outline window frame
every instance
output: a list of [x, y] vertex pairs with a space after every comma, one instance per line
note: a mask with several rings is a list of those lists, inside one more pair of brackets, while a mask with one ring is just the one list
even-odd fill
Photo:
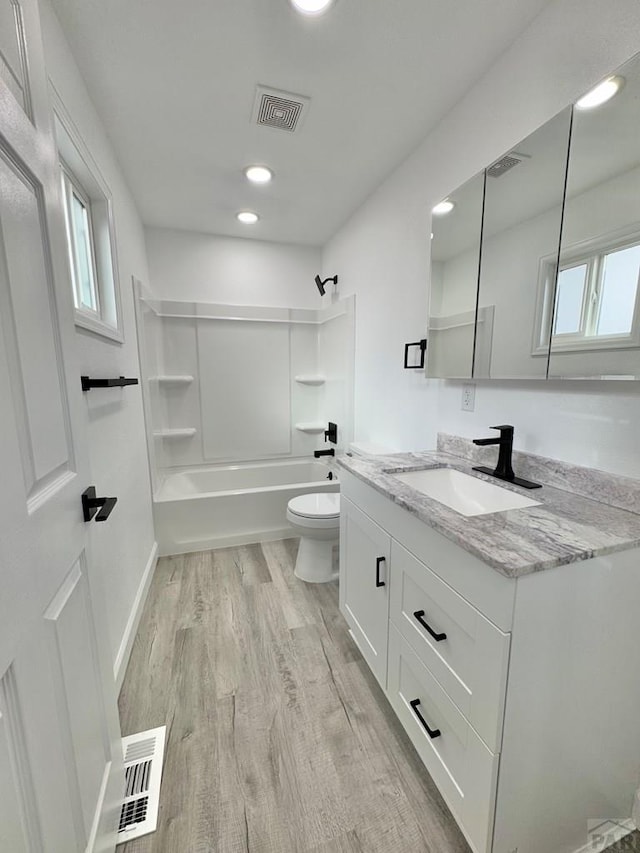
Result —
[[558, 259], [556, 255], [541, 258], [539, 267], [537, 301], [532, 346], [532, 355], [537, 356], [567, 352], [582, 352], [636, 348], [640, 347], [640, 274], [636, 290], [635, 302], [630, 332], [611, 335], [595, 335], [603, 293], [602, 285], [605, 256], [620, 250], [640, 245], [640, 231], [636, 225], [632, 231], [628, 229], [596, 239], [583, 241], [562, 252], [561, 270], [583, 265], [587, 266], [581, 316], [581, 330], [576, 333], [553, 334], [558, 282]]
[[[66, 232], [65, 237], [67, 243], [71, 291], [74, 307], [74, 320], [77, 328], [118, 343], [124, 342], [119, 274], [118, 269], [117, 246], [112, 193], [51, 81], [49, 81], [54, 114], [54, 122], [61, 174], [60, 188]], [[68, 202], [69, 187], [85, 206], [88, 218], [97, 310], [93, 311], [81, 302], [74, 262], [75, 243]]]
[[[69, 259], [74, 299], [75, 311], [95, 320], [102, 320], [99, 282], [96, 261], [96, 256], [94, 236], [94, 227], [90, 199], [85, 193], [80, 183], [62, 158], [60, 158], [61, 174], [63, 189], [63, 200], [67, 237]], [[82, 301], [81, 288], [77, 274], [78, 248], [76, 242], [76, 236], [72, 220], [72, 210], [73, 196], [77, 197], [84, 207], [87, 216], [90, 258], [91, 282], [96, 307], [95, 311]]]

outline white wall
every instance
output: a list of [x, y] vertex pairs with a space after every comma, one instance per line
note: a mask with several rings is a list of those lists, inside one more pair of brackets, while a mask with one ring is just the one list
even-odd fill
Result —
[[516, 424], [516, 447], [640, 477], [637, 430], [640, 422], [640, 397], [637, 384], [591, 383], [587, 386], [576, 384], [482, 383], [477, 390], [475, 413], [460, 413], [460, 386], [401, 370], [403, 343], [423, 337], [426, 328], [429, 237], [429, 211], [434, 204], [517, 143], [640, 49], [640, 6], [636, 0], [554, 0], [440, 124], [413, 155], [398, 168], [328, 243], [323, 254], [323, 274], [340, 273], [342, 294], [357, 293], [355, 436], [404, 449], [434, 447], [436, 429], [474, 436], [485, 435], [488, 425], [507, 421]]
[[[96, 539], [92, 552], [99, 562], [98, 569], [103, 577], [112, 659], [116, 660], [139, 586], [154, 543], [149, 480], [140, 387], [119, 390], [93, 391], [85, 395], [92, 478], [100, 494], [116, 495], [119, 502], [107, 525], [91, 525], [91, 535]], [[122, 375], [139, 376], [139, 371], [131, 281], [133, 273], [144, 281], [148, 278], [143, 230], [133, 202], [111, 150], [105, 131], [93, 107], [49, 0], [41, 0], [41, 15], [46, 62], [49, 76], [112, 192], [117, 243], [125, 341], [122, 345], [78, 329], [77, 342], [82, 373], [101, 377]]]
[[319, 308], [322, 303], [313, 279], [321, 270], [321, 249], [167, 229], [150, 228], [145, 231], [149, 264], [150, 286], [155, 296], [164, 299], [246, 305]]
[[372, 441], [390, 449], [425, 449], [434, 446], [438, 380], [426, 380], [421, 370], [403, 370], [404, 343], [427, 337], [427, 280], [429, 231], [423, 215], [418, 221], [405, 206], [405, 192], [389, 194], [384, 186], [327, 245], [323, 260], [324, 275], [339, 274], [341, 296], [356, 294], [354, 435], [358, 441]]

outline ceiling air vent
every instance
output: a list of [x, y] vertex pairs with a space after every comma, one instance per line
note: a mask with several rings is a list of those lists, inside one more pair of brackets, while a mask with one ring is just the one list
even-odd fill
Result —
[[293, 132], [300, 128], [304, 119], [309, 103], [309, 98], [295, 94], [268, 88], [258, 85], [255, 100], [253, 119], [258, 125]]
[[487, 170], [487, 175], [496, 178], [500, 177], [522, 162], [526, 159], [530, 159], [530, 155], [522, 154], [518, 152], [510, 152], [491, 165]]

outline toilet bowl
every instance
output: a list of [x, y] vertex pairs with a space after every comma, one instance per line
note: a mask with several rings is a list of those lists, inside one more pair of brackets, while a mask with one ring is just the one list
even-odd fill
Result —
[[333, 569], [333, 548], [338, 545], [340, 520], [340, 494], [335, 492], [304, 494], [293, 498], [288, 503], [286, 518], [301, 539], [295, 567], [295, 577], [310, 583], [323, 583], [333, 580], [337, 575]]

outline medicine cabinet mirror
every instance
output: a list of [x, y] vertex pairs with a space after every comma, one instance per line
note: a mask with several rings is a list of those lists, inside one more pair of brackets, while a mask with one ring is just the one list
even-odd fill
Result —
[[614, 97], [596, 108], [574, 110], [571, 145], [549, 367], [549, 377], [640, 379], [640, 54], [624, 65], [610, 78], [618, 90]]
[[468, 378], [472, 377], [482, 214], [484, 187], [484, 173], [479, 173], [446, 199], [453, 207], [449, 214], [433, 215], [431, 246], [431, 287], [427, 363], [428, 376], [443, 378]]
[[487, 168], [479, 289], [479, 313], [489, 310], [494, 312], [493, 336], [490, 360], [474, 364], [474, 377], [479, 378], [523, 378], [542, 379], [546, 377], [549, 334], [536, 340], [535, 355], [532, 351], [532, 335], [536, 316], [539, 269], [541, 258], [557, 258], [560, 244], [564, 190], [571, 120], [571, 108], [567, 108], [528, 137]]
[[[432, 285], [428, 343], [427, 376], [450, 378], [544, 379], [549, 378], [640, 378], [640, 150], [640, 55], [636, 56], [605, 81], [616, 96], [587, 110], [580, 102], [564, 110], [447, 198], [456, 203], [446, 215], [432, 217]], [[475, 313], [473, 341], [465, 322]]]

